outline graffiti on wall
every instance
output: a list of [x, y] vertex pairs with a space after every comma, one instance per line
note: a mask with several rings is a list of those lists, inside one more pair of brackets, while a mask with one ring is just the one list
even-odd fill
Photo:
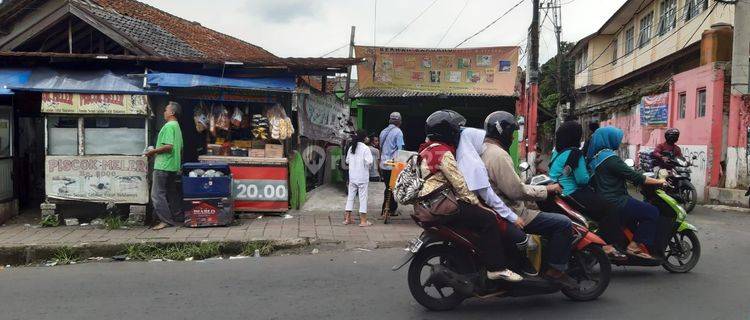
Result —
[[707, 185], [708, 169], [711, 165], [707, 146], [691, 145], [680, 145], [683, 155], [687, 160], [691, 161], [693, 165], [692, 168], [691, 181], [698, 192], [698, 199], [702, 201], [704, 196], [703, 191]]

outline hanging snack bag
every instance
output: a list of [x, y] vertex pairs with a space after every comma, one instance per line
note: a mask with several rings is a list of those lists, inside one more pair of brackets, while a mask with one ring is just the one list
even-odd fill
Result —
[[229, 131], [230, 130], [231, 122], [229, 113], [228, 109], [224, 106], [219, 106], [218, 109], [217, 107], [218, 111], [215, 115], [216, 117], [216, 126], [217, 128], [225, 131]]
[[202, 104], [194, 110], [194, 119], [195, 125], [197, 132], [202, 133], [207, 129], [209, 128], [209, 118], [206, 110], [205, 108]]
[[216, 114], [218, 110], [217, 106], [213, 105], [211, 107], [209, 118], [209, 126], [210, 134], [214, 137], [218, 136], [217, 135], [217, 129], [216, 122], [217, 118]]
[[231, 118], [231, 126], [234, 128], [240, 128], [241, 126], [244, 114], [239, 107], [235, 107]]

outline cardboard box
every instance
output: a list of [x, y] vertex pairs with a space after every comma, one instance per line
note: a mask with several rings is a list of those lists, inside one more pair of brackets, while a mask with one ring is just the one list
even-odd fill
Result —
[[223, 226], [229, 225], [233, 222], [234, 218], [231, 199], [227, 198], [205, 198], [201, 199], [187, 199], [183, 200], [183, 210], [185, 217], [184, 225], [188, 227], [200, 227]]
[[254, 149], [264, 149], [266, 144], [265, 141], [259, 140], [253, 140], [251, 143], [251, 148]]
[[282, 158], [283, 156], [284, 150], [283, 145], [279, 144], [266, 144], [265, 147], [265, 157], [270, 158]]
[[257, 158], [261, 158], [265, 157], [265, 149], [250, 149], [249, 153], [249, 157]]
[[234, 147], [248, 149], [252, 148], [252, 141], [248, 140], [234, 140], [232, 144]]

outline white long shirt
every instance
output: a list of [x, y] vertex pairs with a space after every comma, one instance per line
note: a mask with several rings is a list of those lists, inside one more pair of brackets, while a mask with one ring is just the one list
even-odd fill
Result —
[[351, 152], [352, 148], [351, 147], [347, 150], [346, 157], [346, 162], [349, 166], [348, 170], [350, 183], [368, 183], [370, 175], [370, 167], [373, 163], [373, 159], [371, 151], [368, 146], [361, 142], [358, 142], [355, 154]]

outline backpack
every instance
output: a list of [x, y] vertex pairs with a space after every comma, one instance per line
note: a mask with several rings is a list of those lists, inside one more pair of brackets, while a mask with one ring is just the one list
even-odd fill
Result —
[[396, 201], [401, 204], [406, 205], [415, 203], [419, 198], [419, 193], [422, 188], [423, 184], [426, 179], [421, 177], [421, 173], [419, 167], [421, 158], [417, 155], [412, 155], [406, 162], [406, 166], [399, 174], [397, 178], [396, 183], [393, 189], [393, 193]]

